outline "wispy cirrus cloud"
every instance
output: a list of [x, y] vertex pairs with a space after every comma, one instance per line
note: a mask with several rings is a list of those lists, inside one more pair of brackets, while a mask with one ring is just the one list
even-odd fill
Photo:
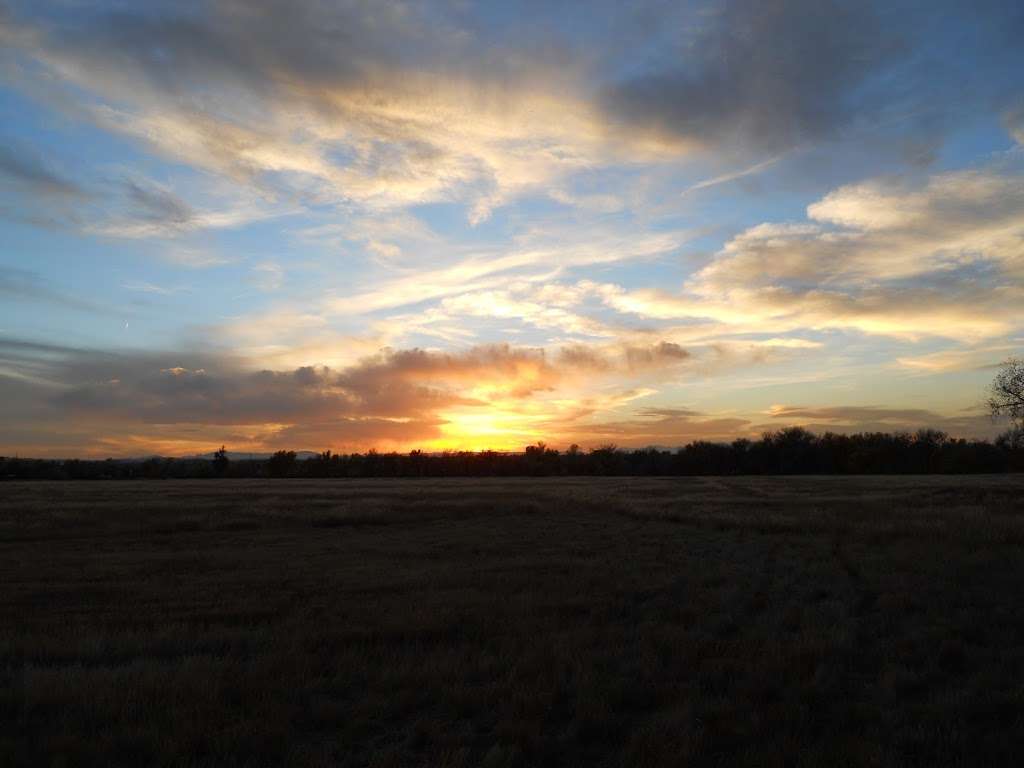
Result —
[[895, 364], [904, 368], [924, 374], [939, 373], [958, 371], [992, 371], [998, 368], [1007, 358], [1016, 356], [1024, 346], [1024, 340], [1019, 339], [1014, 343], [971, 345], [965, 348], [960, 347], [922, 354], [902, 356], [896, 359]]
[[533, 247], [529, 243], [503, 251], [469, 255], [453, 264], [435, 270], [421, 270], [383, 281], [370, 290], [328, 302], [331, 310], [338, 313], [358, 313], [397, 307], [474, 291], [487, 290], [514, 280], [538, 283], [553, 280], [568, 269], [666, 256], [676, 249], [690, 236], [685, 230], [629, 237], [622, 233], [577, 236], [576, 240], [540, 244]]

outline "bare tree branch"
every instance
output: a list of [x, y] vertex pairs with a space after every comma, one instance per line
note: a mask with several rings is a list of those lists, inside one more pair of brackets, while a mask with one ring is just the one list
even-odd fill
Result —
[[1024, 360], [1017, 358], [1010, 358], [1005, 362], [991, 385], [988, 406], [992, 417], [1007, 416], [1013, 420], [1024, 425]]

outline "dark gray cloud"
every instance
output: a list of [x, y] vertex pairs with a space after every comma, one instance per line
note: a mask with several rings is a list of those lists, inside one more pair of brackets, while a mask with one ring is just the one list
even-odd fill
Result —
[[705, 142], [717, 142], [724, 137], [744, 137], [775, 149], [827, 134], [850, 119], [849, 93], [896, 57], [901, 48], [870, 3], [835, 0], [731, 0], [716, 11], [704, 29], [681, 50], [676, 64], [624, 81], [609, 91], [605, 100], [610, 111], [640, 125], [670, 135]]
[[686, 25], [673, 56], [660, 58], [657, 64], [606, 89], [602, 100], [609, 114], [642, 131], [713, 145], [729, 143], [777, 150], [886, 124], [885, 131], [904, 132], [909, 162], [919, 162], [934, 157], [936, 134], [943, 132], [951, 114], [990, 109], [1023, 93], [1022, 85], [1010, 73], [1024, 65], [1024, 53], [1006, 29], [1020, 29], [1024, 18], [1019, 3], [991, 0], [971, 6], [953, 1], [882, 3], [860, 0], [728, 0], [707, 9], [707, 22]]

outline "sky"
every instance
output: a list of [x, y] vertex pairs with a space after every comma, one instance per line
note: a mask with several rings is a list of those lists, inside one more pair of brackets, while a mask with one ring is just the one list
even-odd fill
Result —
[[529, 443], [674, 447], [696, 440], [726, 441], [798, 424], [818, 432], [912, 431], [927, 425], [963, 437], [992, 437], [1007, 426], [989, 419], [983, 403], [996, 366], [1024, 349], [1024, 5], [1015, 1], [718, 0], [710, 2], [325, 2], [314, 0], [0, 2], [0, 454], [42, 457], [192, 455], [226, 445], [231, 451], [517, 449]]

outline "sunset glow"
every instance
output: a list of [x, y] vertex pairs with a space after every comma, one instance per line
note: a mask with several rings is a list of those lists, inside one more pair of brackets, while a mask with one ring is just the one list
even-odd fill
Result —
[[217, 2], [206, 3], [0, 3], [0, 455], [105, 457], [204, 453], [223, 444], [234, 450], [518, 450], [529, 443], [674, 447], [694, 440], [731, 440], [797, 424], [821, 431], [910, 430], [929, 425], [962, 436], [992, 436], [1006, 426], [989, 418], [982, 399], [994, 365], [1024, 351], [1024, 17], [1015, 3], [873, 4], [801, 0], [567, 5], [433, 2]]

